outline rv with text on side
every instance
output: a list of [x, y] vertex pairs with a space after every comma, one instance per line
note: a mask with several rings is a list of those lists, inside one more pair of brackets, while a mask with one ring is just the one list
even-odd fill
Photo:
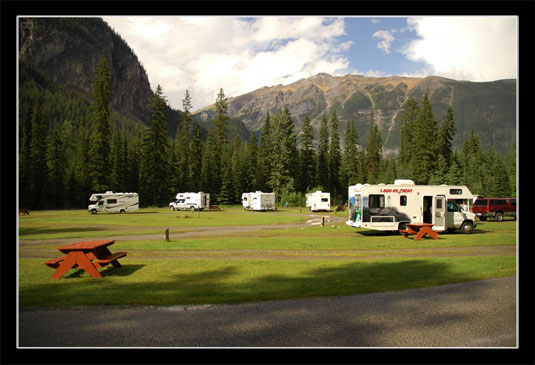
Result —
[[275, 193], [267, 193], [259, 191], [254, 192], [246, 193], [242, 193], [242, 205], [243, 209], [247, 209], [255, 211], [261, 211], [274, 210], [276, 209], [275, 202]]
[[104, 212], [108, 213], [115, 212], [124, 213], [128, 211], [135, 211], [139, 210], [139, 197], [137, 193], [115, 193], [111, 191], [107, 191], [106, 193], [98, 193], [92, 194], [89, 200], [97, 203], [88, 206], [88, 211], [95, 215], [99, 212]]
[[476, 225], [475, 214], [468, 211], [464, 211], [459, 204], [472, 201], [473, 195], [466, 186], [430, 185], [417, 185], [411, 180], [397, 180], [392, 184], [359, 184], [348, 187], [348, 208], [349, 216], [346, 224], [358, 228], [365, 228], [377, 230], [396, 231], [405, 229], [405, 223], [433, 223], [432, 229], [436, 231], [453, 231], [460, 228], [463, 233], [471, 233]]
[[306, 194], [306, 207], [309, 207], [311, 211], [330, 211], [330, 193], [326, 192], [317, 191], [313, 193]]
[[189, 210], [193, 211], [206, 209], [210, 207], [210, 194], [202, 192], [192, 193], [194, 192], [187, 192], [185, 193], [178, 193], [174, 202], [169, 203], [170, 210]]

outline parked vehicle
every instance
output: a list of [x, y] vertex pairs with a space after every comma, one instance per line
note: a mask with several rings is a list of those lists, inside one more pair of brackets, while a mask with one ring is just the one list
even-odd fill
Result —
[[267, 210], [276, 210], [275, 201], [275, 193], [267, 193], [259, 191], [255, 192], [245, 193], [242, 194], [242, 205], [244, 210], [264, 211]]
[[456, 201], [471, 201], [474, 197], [466, 186], [430, 185], [417, 185], [411, 180], [397, 180], [392, 184], [380, 184], [376, 185], [364, 184], [359, 184], [348, 187], [348, 205], [349, 216], [346, 224], [358, 228], [365, 228], [377, 230], [398, 231], [406, 228], [405, 223], [433, 223], [432, 229], [436, 231], [453, 231], [460, 228], [463, 233], [471, 233], [476, 225], [475, 214], [463, 210]]
[[313, 193], [306, 194], [306, 207], [309, 207], [311, 211], [330, 211], [330, 193], [326, 192], [317, 191]]
[[478, 197], [475, 201], [472, 210], [480, 220], [484, 221], [488, 218], [493, 218], [498, 221], [502, 221], [506, 216], [512, 217], [516, 220], [516, 198], [486, 198]]
[[115, 212], [124, 213], [128, 211], [135, 211], [139, 210], [139, 197], [137, 193], [115, 193], [111, 191], [107, 191], [106, 193], [98, 193], [92, 194], [89, 200], [97, 203], [88, 206], [88, 211], [93, 214], [97, 214], [97, 212], [104, 212], [108, 213]]
[[202, 210], [210, 207], [210, 194], [202, 192], [192, 193], [194, 192], [187, 192], [185, 193], [178, 193], [176, 196], [176, 201], [169, 203], [170, 210], [191, 210], [192, 212], [196, 210]]

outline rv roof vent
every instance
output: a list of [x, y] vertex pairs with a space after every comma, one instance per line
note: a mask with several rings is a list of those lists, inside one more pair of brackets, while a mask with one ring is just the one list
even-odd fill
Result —
[[446, 184], [442, 184], [439, 186], [449, 186]]
[[316, 193], [321, 193], [319, 194], [323, 193], [320, 191], [316, 191]]
[[382, 183], [377, 184], [380, 186], [384, 186], [386, 184]]
[[394, 181], [394, 185], [415, 185], [414, 181], [413, 180], [409, 180], [399, 179]]
[[113, 191], [106, 191], [106, 194], [113, 194]]

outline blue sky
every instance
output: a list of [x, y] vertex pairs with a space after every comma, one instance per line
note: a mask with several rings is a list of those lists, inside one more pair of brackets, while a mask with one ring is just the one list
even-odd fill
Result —
[[237, 96], [265, 86], [290, 83], [322, 72], [337, 76], [355, 74], [373, 77], [399, 76], [420, 77], [435, 75], [459, 80], [488, 81], [517, 77], [518, 53], [518, 19], [513, 16], [503, 17], [459, 16], [399, 17], [288, 17], [278, 16], [241, 18], [228, 16], [190, 16], [182, 17], [115, 16], [102, 18], [126, 40], [146, 69], [153, 91], [159, 83], [171, 107], [181, 109], [186, 88], [192, 97], [193, 110], [212, 104], [221, 87], [227, 97]]

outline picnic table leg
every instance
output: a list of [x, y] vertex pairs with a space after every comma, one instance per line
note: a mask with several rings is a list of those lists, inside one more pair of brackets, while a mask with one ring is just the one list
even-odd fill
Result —
[[88, 258], [85, 253], [81, 252], [76, 252], [76, 262], [80, 268], [84, 269], [87, 272], [93, 277], [98, 278], [102, 278], [101, 274], [98, 271], [93, 264]]
[[414, 241], [418, 241], [420, 238], [424, 237], [426, 233], [424, 228], [423, 230], [423, 228], [419, 230], [414, 239]]
[[57, 279], [64, 275], [66, 272], [75, 266], [76, 262], [76, 256], [74, 252], [70, 252], [67, 256], [63, 262], [61, 263], [52, 276], [52, 278]]

